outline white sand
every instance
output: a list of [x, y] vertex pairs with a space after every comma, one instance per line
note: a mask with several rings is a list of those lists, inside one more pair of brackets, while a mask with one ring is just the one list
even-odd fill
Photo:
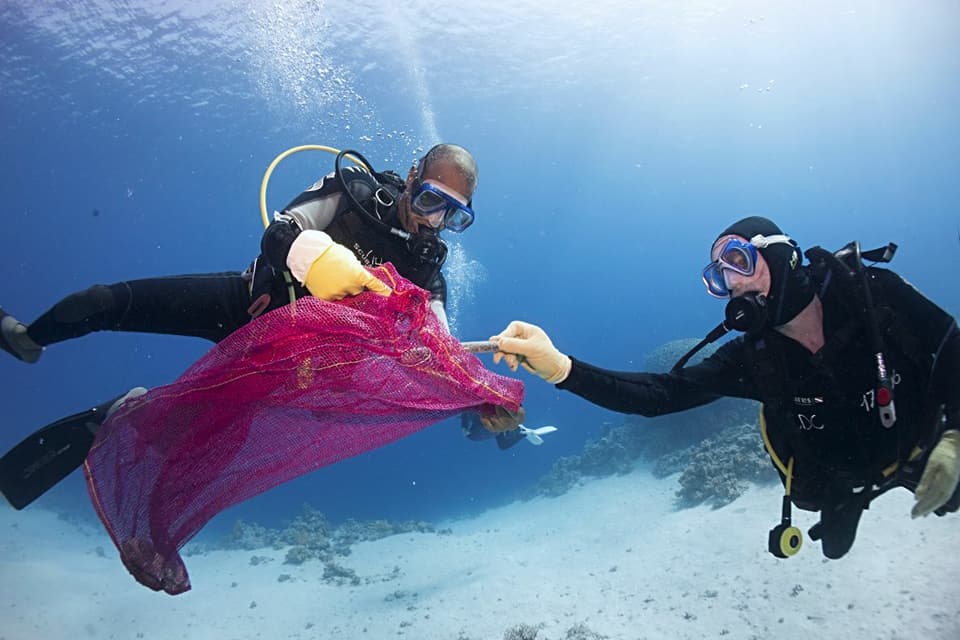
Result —
[[[840, 561], [826, 561], [811, 540], [794, 559], [776, 560], [765, 551], [767, 530], [779, 519], [780, 491], [775, 487], [754, 490], [724, 509], [695, 508], [676, 512], [671, 502], [677, 479], [656, 480], [643, 470], [627, 476], [590, 482], [562, 497], [514, 504], [470, 520], [451, 522], [452, 535], [406, 534], [359, 545], [341, 563], [373, 581], [358, 587], [334, 586], [322, 581], [322, 564], [283, 565], [284, 551], [224, 552], [185, 557], [194, 590], [176, 597], [150, 592], [127, 575], [106, 535], [96, 528], [82, 529], [42, 510], [0, 511], [0, 640], [109, 638], [126, 639], [368, 638], [498, 639], [516, 623], [543, 624], [537, 639], [562, 640], [569, 628], [581, 622], [595, 632], [617, 639], [664, 638], [960, 639], [960, 517], [909, 519], [912, 496], [902, 490], [885, 495], [864, 515], [854, 549]], [[795, 522], [805, 530], [814, 522], [814, 514], [795, 512]], [[270, 556], [272, 562], [251, 566], [252, 555]], [[293, 578], [279, 583], [281, 573]]]

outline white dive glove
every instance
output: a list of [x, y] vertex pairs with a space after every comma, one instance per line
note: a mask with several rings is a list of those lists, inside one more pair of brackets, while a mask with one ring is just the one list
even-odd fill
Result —
[[566, 379], [570, 372], [572, 365], [571, 359], [556, 348], [546, 333], [539, 326], [519, 321], [513, 321], [498, 335], [491, 337], [492, 341], [497, 342], [499, 350], [493, 355], [495, 364], [504, 359], [512, 371], [516, 371], [518, 366], [521, 366], [552, 384], [557, 384]]
[[960, 430], [947, 430], [930, 454], [915, 493], [916, 503], [911, 511], [911, 516], [915, 518], [927, 515], [944, 505], [952, 496], [960, 480]]

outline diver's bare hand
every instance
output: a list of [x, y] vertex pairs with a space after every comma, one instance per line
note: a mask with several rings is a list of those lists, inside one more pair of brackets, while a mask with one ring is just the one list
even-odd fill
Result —
[[518, 428], [523, 422], [525, 418], [525, 409], [521, 406], [517, 412], [513, 412], [501, 406], [497, 406], [494, 413], [487, 415], [481, 415], [481, 421], [484, 427], [489, 431], [495, 433], [499, 433], [513, 430]]

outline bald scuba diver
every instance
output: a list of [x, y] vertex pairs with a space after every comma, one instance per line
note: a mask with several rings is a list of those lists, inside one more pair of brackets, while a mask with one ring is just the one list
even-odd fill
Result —
[[[0, 309], [0, 349], [25, 363], [36, 363], [49, 346], [100, 331], [140, 332], [198, 337], [217, 343], [258, 316], [309, 295], [331, 301], [368, 291], [389, 296], [390, 288], [366, 270], [390, 261], [402, 276], [430, 293], [430, 309], [446, 328], [447, 285], [441, 270], [447, 257], [447, 246], [439, 233], [445, 229], [458, 234], [470, 227], [476, 218], [471, 202], [478, 183], [477, 163], [468, 150], [456, 144], [437, 144], [410, 167], [404, 180], [395, 172], [340, 165], [346, 157], [354, 157], [371, 167], [359, 152], [344, 149], [337, 157], [333, 172], [318, 180], [277, 213], [261, 238], [260, 254], [245, 271], [182, 275], [124, 281], [109, 285], [96, 285], [65, 297], [28, 325]], [[103, 408], [123, 399], [126, 393], [92, 409], [70, 416], [34, 433], [0, 460], [0, 490], [7, 496], [16, 491], [27, 504], [83, 462], [94, 432], [108, 415]], [[477, 416], [473, 421], [494, 434], [514, 430], [523, 421], [523, 410], [517, 415], [500, 406], [493, 415]], [[33, 486], [24, 474], [35, 480], [47, 477]], [[76, 446], [64, 448], [64, 442], [76, 442]]]
[[284, 273], [293, 275], [293, 297], [311, 295], [333, 301], [369, 288], [386, 295], [385, 286], [363, 269], [391, 261], [401, 275], [431, 293], [431, 309], [445, 325], [446, 284], [441, 271], [448, 249], [439, 231], [464, 232], [473, 222], [472, 196], [479, 178], [476, 164], [471, 154], [455, 144], [436, 145], [410, 169], [405, 182], [394, 172], [369, 172], [357, 167], [340, 167], [344, 154], [362, 157], [354, 151], [341, 152], [334, 172], [326, 175], [290, 202], [275, 218], [261, 237], [261, 254], [245, 271], [149, 278], [95, 286], [65, 297], [31, 323], [24, 325], [2, 311], [0, 347], [23, 362], [36, 363], [48, 346], [99, 331], [141, 332], [200, 337], [216, 343], [260, 314], [291, 302]]
[[[761, 401], [760, 425], [764, 443], [785, 487], [780, 523], [769, 532], [768, 550], [784, 559], [799, 551], [803, 534], [791, 523], [791, 506], [820, 513], [820, 520], [808, 532], [829, 559], [841, 558], [852, 547], [863, 511], [883, 492], [902, 486], [915, 493], [912, 517], [955, 512], [960, 504], [960, 337], [955, 319], [889, 269], [863, 265], [863, 260], [888, 263], [897, 245], [863, 253], [855, 241], [835, 253], [816, 247], [806, 252], [807, 265], [797, 243], [766, 217], [747, 217], [730, 226], [712, 243], [710, 263], [701, 272], [708, 294], [726, 301], [725, 320], [666, 374], [606, 370], [560, 352], [540, 327], [517, 320], [492, 339], [500, 343], [495, 362], [505, 361], [514, 371], [520, 366], [563, 389], [610, 410], [653, 417], [698, 407], [724, 396]], [[732, 330], [743, 332], [697, 365], [685, 366], [694, 352]]]

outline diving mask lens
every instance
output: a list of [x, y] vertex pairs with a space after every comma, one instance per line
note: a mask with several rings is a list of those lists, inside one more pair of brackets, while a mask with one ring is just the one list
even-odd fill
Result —
[[726, 298], [730, 296], [730, 291], [727, 285], [723, 274], [724, 270], [730, 270], [745, 276], [751, 276], [755, 272], [757, 257], [757, 248], [752, 244], [735, 238], [731, 238], [726, 241], [719, 254], [718, 258], [707, 265], [702, 272], [702, 278], [709, 294], [719, 298]]
[[721, 268], [730, 269], [742, 275], [749, 276], [753, 275], [756, 266], [757, 250], [755, 246], [749, 242], [744, 242], [736, 238], [730, 238], [723, 246], [718, 257], [717, 262]]
[[703, 269], [702, 275], [702, 279], [707, 289], [707, 291], [711, 296], [719, 298], [726, 298], [730, 296], [730, 292], [723, 277], [722, 270], [718, 263], [713, 262]]
[[437, 193], [431, 190], [422, 189], [415, 197], [412, 203], [413, 207], [420, 215], [427, 216], [435, 214], [446, 208], [447, 203], [445, 199]]
[[453, 232], [461, 232], [471, 225], [474, 219], [475, 215], [468, 202], [466, 206], [456, 198], [429, 183], [421, 183], [419, 189], [411, 201], [411, 207], [417, 214], [430, 219], [435, 219], [441, 216], [445, 227]]
[[460, 233], [473, 223], [474, 219], [474, 214], [471, 208], [465, 207], [457, 207], [456, 209], [448, 210], [445, 220], [445, 225], [450, 231]]

